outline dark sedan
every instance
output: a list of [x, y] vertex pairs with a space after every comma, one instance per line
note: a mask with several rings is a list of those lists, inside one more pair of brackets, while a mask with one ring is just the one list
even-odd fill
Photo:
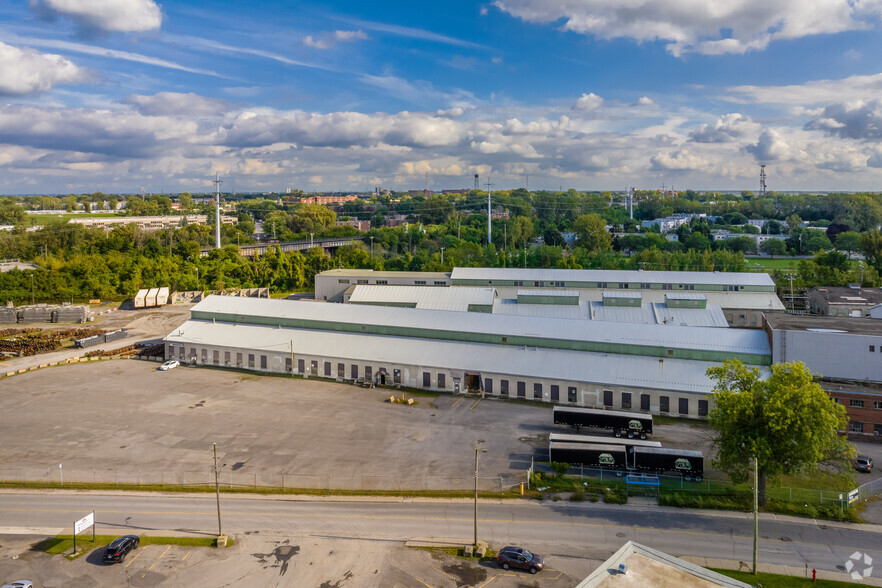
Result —
[[533, 574], [536, 573], [544, 568], [544, 563], [541, 557], [531, 553], [523, 548], [511, 546], [507, 546], [498, 553], [497, 561], [499, 566], [503, 569], [507, 570], [513, 568], [526, 570]]
[[126, 555], [139, 546], [139, 537], [132, 535], [128, 535], [115, 539], [105, 550], [103, 557], [104, 563], [124, 562]]

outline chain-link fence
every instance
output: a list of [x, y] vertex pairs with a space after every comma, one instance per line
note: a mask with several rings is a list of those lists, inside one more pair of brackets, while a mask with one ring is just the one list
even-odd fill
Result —
[[[475, 476], [411, 475], [375, 475], [297, 474], [256, 472], [224, 468], [217, 478], [222, 488], [264, 488], [367, 491], [455, 491], [473, 490], [475, 486]], [[170, 471], [66, 468], [38, 466], [0, 469], [0, 482], [46, 483], [61, 484], [109, 484], [129, 487], [136, 486], [215, 486], [215, 475], [213, 470], [182, 472]], [[494, 477], [482, 476], [478, 478], [478, 490], [500, 492], [516, 486], [525, 481], [525, 475], [514, 474], [506, 477], [498, 476]]]
[[877, 479], [862, 485], [857, 488], [859, 499], [863, 501], [882, 495], [882, 478], [877, 478]]

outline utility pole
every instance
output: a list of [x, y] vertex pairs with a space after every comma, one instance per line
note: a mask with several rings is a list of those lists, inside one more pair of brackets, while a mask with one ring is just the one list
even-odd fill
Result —
[[222, 528], [221, 515], [219, 491], [219, 471], [217, 457], [217, 444], [213, 442], [214, 462], [215, 479], [216, 491], [217, 511], [218, 517], [218, 536], [220, 537], [222, 534]]
[[372, 259], [373, 257], [373, 250], [374, 236], [371, 236], [370, 239], [371, 244], [370, 249], [370, 255]]
[[488, 227], [488, 245], [490, 245], [492, 241], [491, 228], [491, 201], [492, 187], [495, 185], [489, 182], [489, 177], [486, 185], [488, 189], [487, 209]]
[[443, 268], [444, 260], [444, 251], [445, 247], [441, 247], [440, 249], [441, 257], [441, 264]]
[[486, 450], [481, 449], [481, 445], [484, 443], [484, 439], [480, 439], [476, 441], [475, 448], [475, 475], [474, 498], [474, 541], [473, 545], [477, 546], [478, 542], [477, 521], [477, 509], [478, 487], [478, 461], [479, 453], [486, 453]]
[[222, 182], [219, 178], [219, 172], [216, 172], [216, 179], [214, 182], [216, 186], [216, 248], [221, 248], [221, 235], [220, 226], [221, 222], [220, 209], [220, 200], [219, 187]]
[[754, 456], [754, 503], [753, 507], [754, 515], [753, 544], [753, 574], [757, 575], [757, 560], [758, 538], [758, 470], [757, 460]]
[[290, 343], [291, 363], [291, 373], [292, 379], [294, 376], [294, 355], [293, 344], [293, 340], [291, 340]]
[[34, 276], [32, 272], [30, 276], [32, 288], [32, 299], [31, 304], [34, 305], [35, 303], [35, 293], [34, 280]]

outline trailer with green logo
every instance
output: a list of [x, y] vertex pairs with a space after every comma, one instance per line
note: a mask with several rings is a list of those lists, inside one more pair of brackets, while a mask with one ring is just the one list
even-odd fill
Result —
[[631, 450], [632, 454], [631, 468], [638, 472], [642, 472], [659, 474], [670, 473], [680, 474], [684, 479], [699, 481], [703, 480], [704, 466], [704, 455], [699, 451], [667, 448], [635, 447]]
[[627, 448], [622, 445], [608, 444], [574, 443], [551, 441], [549, 445], [549, 461], [567, 463], [584, 467], [617, 470], [625, 470], [627, 466]]
[[618, 437], [636, 438], [645, 439], [653, 433], [653, 417], [648, 414], [620, 411], [559, 406], [555, 406], [553, 410], [554, 423], [573, 426], [578, 430], [583, 427], [589, 428], [610, 430]]

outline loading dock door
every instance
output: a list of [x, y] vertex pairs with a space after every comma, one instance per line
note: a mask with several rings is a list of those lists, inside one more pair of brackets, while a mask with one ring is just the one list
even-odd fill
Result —
[[472, 373], [466, 372], [465, 377], [466, 392], [480, 392], [482, 389], [481, 382], [481, 378], [479, 373]]

